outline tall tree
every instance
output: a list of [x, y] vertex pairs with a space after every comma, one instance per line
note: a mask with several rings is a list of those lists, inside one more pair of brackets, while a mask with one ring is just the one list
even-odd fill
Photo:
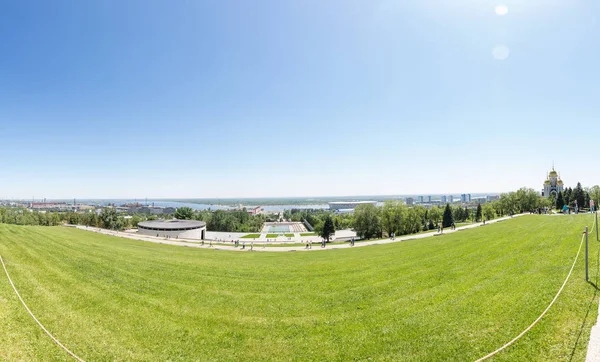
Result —
[[556, 207], [558, 210], [562, 210], [565, 204], [566, 204], [564, 198], [563, 193], [561, 190], [558, 194], [556, 201]]
[[476, 222], [478, 222], [482, 220], [482, 207], [480, 203], [479, 203], [477, 207], [476, 214]]
[[359, 237], [365, 239], [369, 239], [382, 234], [380, 211], [381, 210], [372, 204], [364, 204], [356, 207], [354, 214], [354, 229]]
[[386, 233], [390, 236], [393, 232], [397, 235], [401, 233], [402, 227], [402, 221], [405, 207], [402, 201], [394, 200], [389, 200], [385, 202], [381, 211], [382, 226]]
[[590, 199], [593, 200], [594, 200], [596, 211], [600, 205], [600, 187], [599, 185], [595, 185], [591, 187], [589, 191]]
[[443, 227], [451, 227], [454, 222], [451, 208], [449, 204], [447, 202], [443, 215], [443, 219], [442, 223]]
[[116, 210], [112, 207], [107, 207], [102, 210], [100, 217], [103, 227], [107, 229], [116, 230], [120, 230], [123, 226], [123, 219], [118, 216]]
[[329, 242], [330, 238], [335, 232], [335, 228], [331, 215], [327, 215], [327, 216], [324, 222], [323, 227], [320, 232], [320, 236], [325, 239]]
[[188, 207], [181, 207], [176, 209], [175, 215], [174, 215], [176, 219], [185, 220], [190, 220], [194, 217], [194, 212], [192, 208]]
[[576, 187], [573, 191], [573, 196], [572, 194], [573, 201], [577, 201], [577, 204], [580, 209], [584, 207], [585, 207], [585, 195], [582, 186], [580, 182], [578, 182]]
[[572, 197], [572, 189], [570, 188], [566, 188], [563, 193], [564, 203], [568, 205], [570, 204], [573, 198]]
[[551, 193], [548, 198], [549, 202], [550, 200], [550, 204], [551, 206], [549, 207], [555, 207], [556, 205], [556, 195], [553, 193]]
[[492, 205], [488, 203], [486, 203], [483, 208], [482, 212], [485, 217], [486, 220], [491, 220], [495, 218], [495, 211]]

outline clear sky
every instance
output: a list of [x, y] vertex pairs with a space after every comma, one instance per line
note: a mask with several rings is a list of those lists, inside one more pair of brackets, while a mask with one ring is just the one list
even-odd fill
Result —
[[585, 187], [600, 183], [598, 162], [600, 127], [600, 46], [600, 1], [583, 0], [488, 1], [484, 0], [276, 0], [170, 1], [136, 0], [36, 1], [5, 1], [0, 12], [0, 133], [3, 153], [0, 159], [0, 198], [53, 198], [234, 197], [411, 194], [509, 191], [524, 186], [540, 189], [553, 161], [568, 187], [581, 180]]

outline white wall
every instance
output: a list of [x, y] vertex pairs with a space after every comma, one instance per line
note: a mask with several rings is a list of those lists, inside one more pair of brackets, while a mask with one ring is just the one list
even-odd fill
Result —
[[138, 233], [144, 235], [163, 237], [167, 237], [168, 236], [174, 239], [178, 238], [195, 239], [202, 239], [202, 230], [206, 231], [206, 227], [192, 230], [182, 231], [159, 231], [151, 230], [140, 228], [138, 228]]

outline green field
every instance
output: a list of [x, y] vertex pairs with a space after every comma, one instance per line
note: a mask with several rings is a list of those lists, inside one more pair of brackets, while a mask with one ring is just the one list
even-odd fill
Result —
[[294, 234], [292, 233], [287, 233], [283, 235], [286, 237], [294, 237]]
[[316, 236], [316, 233], [312, 232], [309, 232], [305, 233], [301, 233], [300, 235], [301, 237], [308, 236]]
[[260, 234], [248, 234], [241, 237], [242, 238], [249, 238], [253, 239], [260, 238]]
[[[203, 360], [444, 360], [467, 361], [477, 359], [509, 341], [538, 317], [555, 295], [571, 267], [585, 225], [592, 225], [592, 215], [564, 216], [524, 216], [488, 226], [437, 237], [359, 248], [309, 252], [230, 252], [163, 245], [103, 235], [69, 228], [0, 225], [0, 253], [18, 289], [37, 317], [65, 345], [85, 360], [169, 360], [174, 361]], [[502, 352], [495, 360], [512, 361], [584, 360], [590, 329], [597, 319], [597, 289], [584, 281], [583, 253], [562, 295], [542, 321], [513, 346]], [[16, 297], [3, 273], [0, 278], [0, 360], [69, 360], [68, 356], [38, 328]], [[590, 242], [590, 277], [598, 285], [598, 242]]]
[[271, 233], [273, 234], [268, 234], [267, 233], [266, 238], [276, 238], [280, 236], [280, 234], [275, 234]]

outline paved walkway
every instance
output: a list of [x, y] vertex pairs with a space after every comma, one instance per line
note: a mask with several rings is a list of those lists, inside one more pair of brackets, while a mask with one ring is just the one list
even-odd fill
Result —
[[[325, 248], [321, 248], [319, 243], [313, 243], [312, 249], [306, 249], [304, 245], [300, 246], [280, 247], [271, 247], [267, 246], [262, 242], [255, 242], [251, 251], [251, 241], [246, 240], [246, 248], [242, 249], [243, 240], [240, 240], [240, 246], [236, 248], [232, 245], [213, 244], [213, 247], [207, 239], [202, 246], [201, 241], [190, 239], [168, 239], [125, 232], [114, 231], [105, 229], [82, 226], [71, 226], [83, 230], [90, 231], [113, 236], [156, 243], [197, 248], [204, 248], [218, 250], [238, 251], [277, 252], [300, 251], [313, 251], [350, 248], [353, 248], [349, 243], [341, 244], [329, 245]], [[359, 242], [355, 243], [354, 248], [393, 243], [411, 240], [420, 239], [453, 233], [464, 230], [484, 226], [484, 223], [476, 223], [459, 227], [454, 230], [445, 229], [443, 233], [431, 232], [427, 233], [407, 235], [393, 239], [395, 240], [387, 239]], [[491, 221], [487, 221], [485, 225], [496, 223], [513, 218], [511, 217], [503, 217]], [[519, 217], [527, 214], [513, 215], [513, 217]]]
[[600, 304], [599, 306], [598, 319], [596, 323], [592, 328], [590, 334], [590, 338], [587, 351], [586, 358], [586, 362], [596, 362], [600, 361], [600, 324], [599, 326], [600, 320]]
[[[598, 307], [599, 308], [598, 313], [596, 324], [592, 328], [590, 333], [590, 337], [586, 357], [586, 362], [600, 362], [600, 303]], [[594, 240], [595, 236], [595, 231], [596, 230], [592, 229], [589, 237], [590, 241]], [[600, 225], [595, 224], [593, 228], [596, 228]]]

